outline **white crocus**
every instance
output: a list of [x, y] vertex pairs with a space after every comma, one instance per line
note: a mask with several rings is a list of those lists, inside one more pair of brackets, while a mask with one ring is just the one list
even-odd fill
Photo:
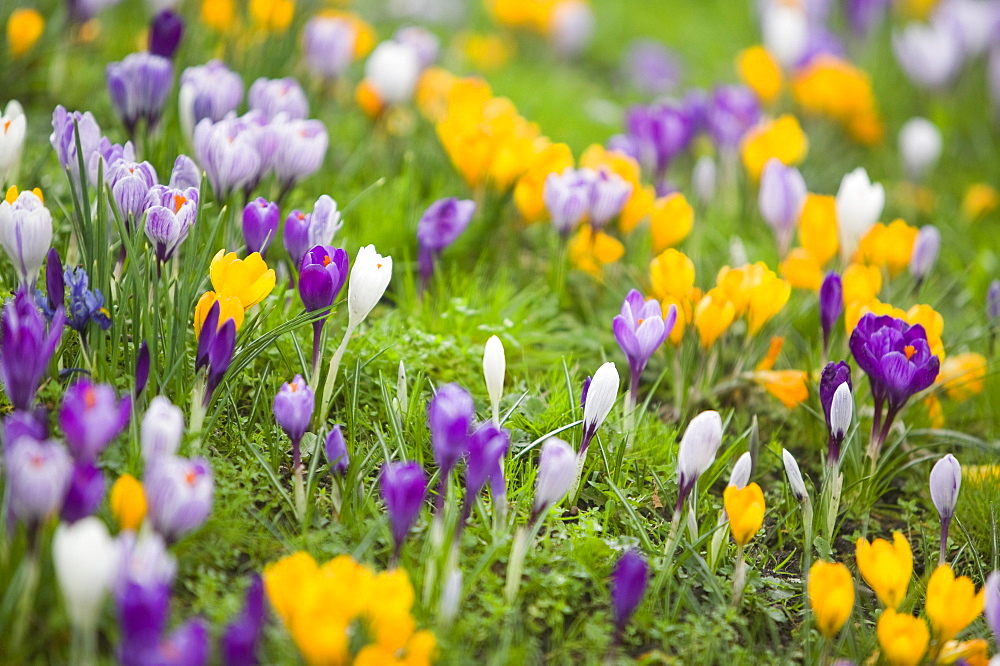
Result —
[[749, 482], [752, 470], [752, 457], [750, 452], [744, 452], [739, 458], [733, 467], [728, 485], [741, 489], [745, 487]]
[[883, 211], [885, 200], [885, 191], [881, 184], [871, 182], [867, 172], [862, 166], [843, 176], [836, 198], [837, 225], [842, 259], [848, 261], [852, 258], [861, 240], [879, 219]]
[[51, 214], [37, 195], [30, 191], [22, 191], [13, 204], [4, 201], [0, 202], [0, 244], [13, 263], [21, 286], [30, 290], [34, 288], [40, 269], [51, 245], [53, 229]]
[[498, 336], [494, 335], [489, 338], [485, 346], [483, 358], [483, 369], [487, 390], [492, 408], [494, 422], [499, 426], [499, 407], [503, 392], [506, 365], [505, 356], [505, 350], [502, 342]]
[[163, 396], [156, 396], [151, 401], [144, 415], [141, 426], [142, 456], [147, 463], [161, 456], [168, 456], [176, 454], [179, 449], [184, 432], [184, 417], [183, 412], [180, 408], [173, 405], [169, 399]]
[[92, 516], [78, 521], [72, 525], [63, 523], [56, 530], [52, 544], [52, 554], [55, 571], [63, 596], [70, 621], [78, 631], [88, 634], [95, 630], [106, 594], [115, 579], [119, 557], [118, 549], [103, 522]]
[[620, 377], [614, 362], [606, 362], [594, 374], [587, 392], [583, 418], [583, 434], [581, 442], [581, 456], [585, 455], [588, 445], [609, 414], [616, 400], [620, 383]]
[[806, 499], [808, 495], [804, 480], [796, 460], [792, 454], [783, 448], [782, 453], [783, 463], [787, 478], [793, 494], [797, 501], [801, 502]]
[[722, 423], [720, 414], [716, 411], [710, 410], [699, 414], [692, 419], [682, 437], [679, 449], [677, 467], [680, 492], [677, 508], [679, 509], [684, 500], [690, 492], [697, 480], [713, 463], [722, 439]]
[[359, 250], [351, 271], [348, 291], [349, 329], [353, 329], [362, 323], [384, 294], [391, 279], [392, 269], [392, 256], [383, 256], [377, 252], [374, 245], [368, 245]]
[[557, 4], [551, 14], [548, 33], [554, 48], [559, 55], [566, 57], [574, 57], [582, 53], [591, 41], [595, 30], [595, 19], [593, 11], [588, 3], [583, 0], [564, 0]]
[[892, 46], [897, 61], [910, 80], [917, 85], [929, 89], [941, 89], [947, 86], [960, 70], [964, 60], [965, 54], [958, 31], [952, 26], [940, 21], [926, 23], [910, 22], [902, 31], [894, 32], [892, 36]]
[[365, 66], [365, 77], [384, 104], [398, 104], [407, 102], [413, 95], [420, 73], [420, 61], [419, 54], [411, 45], [388, 40], [378, 45], [370, 55]]
[[906, 122], [901, 129], [899, 134], [898, 143], [901, 159], [909, 180], [918, 181], [938, 162], [942, 151], [943, 143], [941, 132], [933, 122], [921, 117], [915, 117]]
[[0, 185], [5, 187], [15, 183], [17, 176], [26, 135], [26, 118], [19, 102], [11, 99], [0, 117]]
[[784, 68], [792, 68], [800, 59], [808, 46], [809, 24], [807, 14], [802, 8], [789, 3], [773, 0], [766, 0], [762, 9], [761, 26], [763, 41], [766, 48]]
[[575, 482], [577, 465], [576, 460], [576, 455], [572, 447], [565, 441], [556, 437], [549, 437], [542, 445], [536, 482], [536, 489], [534, 501], [533, 519], [537, 519], [560, 501], [569, 491]]

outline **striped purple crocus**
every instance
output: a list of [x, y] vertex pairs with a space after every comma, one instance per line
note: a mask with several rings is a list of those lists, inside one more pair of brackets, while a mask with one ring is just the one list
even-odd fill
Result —
[[634, 405], [637, 398], [640, 377], [652, 355], [669, 336], [675, 324], [677, 314], [675, 306], [671, 305], [664, 318], [659, 300], [653, 299], [645, 300], [640, 292], [634, 289], [627, 295], [622, 305], [620, 313], [613, 318], [613, 332], [618, 343], [629, 362], [631, 385], [631, 399]]

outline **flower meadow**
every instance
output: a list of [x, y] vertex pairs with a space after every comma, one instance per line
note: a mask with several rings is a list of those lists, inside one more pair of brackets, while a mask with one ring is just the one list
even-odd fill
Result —
[[1000, 664], [1000, 430], [997, 365], [1000, 301], [1000, 6], [998, 0], [342, 0], [12, 0], [1, 7], [0, 132], [0, 489], [0, 662], [13, 663], [417, 665], [430, 664]]

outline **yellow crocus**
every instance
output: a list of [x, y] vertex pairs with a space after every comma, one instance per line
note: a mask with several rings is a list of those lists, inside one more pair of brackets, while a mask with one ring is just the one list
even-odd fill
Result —
[[944, 645], [938, 655], [936, 662], [937, 666], [947, 666], [961, 661], [967, 666], [988, 666], [989, 660], [989, 642], [984, 639], [974, 639], [965, 642], [949, 641]]
[[390, 651], [377, 644], [366, 646], [361, 649], [353, 662], [354, 666], [428, 666], [434, 662], [437, 646], [434, 634], [429, 631], [424, 630], [414, 632], [405, 646], [404, 655], [400, 656], [396, 652]]
[[634, 188], [622, 211], [618, 221], [618, 228], [624, 233], [630, 233], [646, 218], [650, 215], [657, 199], [654, 187], [649, 186]]
[[235, 19], [235, 5], [234, 0], [203, 0], [200, 14], [202, 22], [209, 27], [219, 32], [224, 32], [233, 27]]
[[300, 608], [299, 598], [301, 594], [318, 576], [319, 566], [309, 553], [300, 551], [265, 566], [262, 575], [266, 594], [271, 606], [287, 628], [290, 626], [296, 610]]
[[290, 26], [294, 13], [295, 5], [293, 0], [251, 0], [249, 7], [251, 16], [256, 26], [261, 30], [277, 32], [283, 32]]
[[653, 295], [660, 299], [671, 297], [676, 299], [686, 298], [694, 286], [695, 278], [695, 269], [693, 261], [684, 253], [673, 248], [668, 248], [653, 259], [650, 264], [650, 276]]
[[569, 256], [574, 266], [596, 277], [600, 277], [604, 266], [616, 262], [621, 259], [624, 254], [625, 249], [622, 243], [613, 237], [602, 231], [594, 231], [589, 224], [583, 224], [577, 233], [569, 242]]
[[854, 302], [868, 303], [876, 298], [882, 287], [882, 273], [877, 267], [858, 264], [850, 264], [844, 271], [841, 277], [843, 293], [843, 300], [845, 307]]
[[762, 271], [755, 263], [735, 268], [724, 266], [719, 270], [716, 280], [717, 288], [721, 290], [733, 305], [735, 316], [740, 317], [747, 313], [749, 305], [751, 287], [757, 282]]
[[791, 287], [789, 282], [778, 277], [769, 269], [761, 278], [759, 283], [751, 288], [748, 304], [748, 334], [752, 336], [757, 334], [765, 324], [779, 312], [785, 305], [790, 297]]
[[898, 219], [887, 225], [878, 222], [868, 231], [860, 243], [855, 258], [856, 262], [888, 268], [889, 275], [894, 277], [898, 275], [908, 267], [919, 229], [906, 224], [904, 220]]
[[865, 145], [871, 145], [880, 141], [885, 131], [877, 107], [870, 80], [867, 74], [850, 63], [830, 55], [823, 55], [813, 59], [797, 73], [792, 83], [792, 94], [797, 103], [808, 113], [826, 116], [840, 123], [852, 138]]
[[908, 542], [902, 533], [897, 531], [893, 533], [893, 544], [883, 539], [877, 539], [870, 543], [863, 538], [859, 538], [856, 544], [856, 560], [860, 574], [876, 594], [881, 603], [888, 609], [897, 609], [905, 599], [912, 574], [913, 566], [912, 552]]
[[799, 238], [801, 246], [814, 258], [820, 267], [824, 266], [838, 253], [839, 245], [835, 197], [828, 195], [808, 194], [805, 201], [799, 220]]
[[355, 86], [355, 102], [365, 115], [370, 119], [374, 119], [378, 117], [385, 108], [385, 104], [372, 84], [368, 79], [363, 79]]
[[141, 482], [130, 474], [124, 474], [115, 481], [110, 491], [109, 501], [112, 515], [122, 530], [138, 530], [144, 520], [147, 510], [147, 504], [143, 486]]
[[221, 249], [213, 259], [210, 268], [210, 277], [216, 292], [221, 295], [234, 296], [239, 299], [245, 310], [261, 302], [274, 288], [276, 280], [274, 269], [269, 269], [259, 253], [252, 253], [245, 259], [239, 259], [235, 252], [228, 253]]
[[984, 592], [983, 588], [977, 594], [972, 580], [965, 576], [956, 577], [949, 564], [942, 564], [934, 570], [928, 583], [925, 604], [925, 611], [938, 644], [942, 645], [952, 639], [982, 613], [984, 605]]
[[523, 221], [529, 223], [540, 221], [547, 216], [544, 200], [545, 182], [549, 174], [559, 173], [575, 164], [571, 149], [564, 143], [551, 143], [544, 148], [534, 162], [518, 180], [514, 189], [513, 198]]
[[509, 38], [493, 33], [466, 32], [460, 35], [457, 40], [458, 49], [475, 69], [486, 72], [497, 70], [507, 63], [516, 51], [516, 44]]
[[964, 216], [971, 221], [975, 221], [996, 210], [1000, 205], [1000, 193], [992, 186], [986, 183], [975, 183], [968, 187], [963, 198], [962, 209]]
[[762, 526], [766, 508], [765, 500], [760, 486], [756, 483], [751, 483], [744, 487], [728, 486], [724, 491], [724, 506], [730, 522], [730, 528], [733, 539], [738, 545], [742, 546], [749, 542]]
[[668, 312], [671, 305], [676, 308], [676, 317], [674, 326], [669, 335], [668, 340], [675, 346], [680, 345], [683, 339], [684, 334], [688, 324], [692, 321], [694, 308], [692, 300], [686, 297], [678, 298], [668, 296], [662, 299], [661, 298], [662, 312]]
[[808, 148], [808, 140], [798, 121], [794, 116], [786, 114], [772, 121], [763, 123], [747, 132], [741, 144], [741, 156], [745, 169], [755, 183], [759, 180], [765, 164], [770, 158], [775, 158], [787, 165], [797, 165], [805, 158]]
[[416, 105], [425, 118], [435, 124], [441, 122], [447, 114], [447, 100], [449, 92], [458, 80], [456, 76], [442, 67], [432, 66], [427, 68], [422, 72], [418, 81], [415, 96]]
[[814, 614], [818, 628], [827, 639], [833, 639], [849, 618], [852, 610], [855, 598], [854, 584], [849, 569], [843, 564], [819, 560], [810, 567], [808, 578], [808, 594], [810, 606]]
[[921, 325], [926, 333], [930, 352], [938, 356], [940, 360], [944, 360], [945, 354], [942, 337], [944, 325], [943, 316], [927, 304], [919, 304], [911, 307], [902, 318], [912, 325]]
[[718, 339], [733, 323], [735, 316], [735, 307], [723, 291], [717, 287], [712, 289], [699, 300], [695, 308], [694, 317], [694, 324], [697, 329], [702, 348], [706, 349], [711, 348]]
[[742, 81], [766, 104], [772, 104], [780, 95], [783, 81], [781, 67], [774, 57], [762, 45], [755, 45], [740, 52], [736, 58], [736, 69]]
[[220, 311], [218, 323], [219, 329], [227, 320], [232, 319], [237, 331], [241, 328], [245, 318], [245, 310], [240, 300], [234, 296], [226, 296], [210, 291], [202, 295], [195, 307], [194, 321], [195, 335], [199, 336], [205, 320], [213, 305], [218, 302], [220, 306]]
[[984, 465], [962, 465], [962, 471], [963, 479], [974, 485], [978, 485], [991, 484], [995, 486], [1000, 484], [1000, 465], [994, 464], [986, 464]]
[[927, 625], [922, 619], [903, 613], [897, 613], [893, 608], [886, 608], [877, 622], [877, 635], [882, 654], [887, 662], [893, 666], [916, 666], [921, 663], [928, 647], [930, 637]]
[[10, 15], [7, 22], [7, 39], [11, 55], [16, 59], [28, 52], [38, 41], [44, 32], [45, 20], [41, 13], [31, 8], [20, 8], [13, 11]]
[[679, 193], [673, 193], [664, 197], [656, 198], [650, 210], [650, 221], [653, 250], [658, 253], [680, 242], [686, 238], [692, 229], [694, 218], [694, 210], [683, 195]]
[[772, 395], [782, 402], [786, 408], [791, 409], [806, 401], [809, 395], [807, 381], [808, 375], [805, 371], [795, 370], [757, 370], [750, 374], [753, 380], [761, 385]]
[[[879, 316], [888, 315], [909, 322], [907, 312], [895, 307], [890, 304], [881, 302], [877, 299], [873, 299], [867, 302], [859, 301], [854, 301], [846, 304], [845, 309], [845, 326], [847, 334], [850, 335], [859, 322], [861, 317], [870, 312]], [[933, 344], [931, 348], [933, 353]]]
[[965, 352], [948, 356], [941, 365], [940, 373], [937, 381], [945, 390], [949, 398], [958, 401], [963, 401], [983, 391], [987, 368], [987, 359], [980, 354], [972, 352]]
[[808, 250], [800, 247], [792, 249], [779, 266], [780, 273], [794, 288], [818, 291], [822, 285], [824, 275], [821, 266]]
[[580, 167], [599, 171], [602, 167], [619, 176], [633, 185], [633, 194], [642, 187], [640, 180], [640, 167], [638, 162], [633, 158], [619, 151], [607, 150], [600, 144], [591, 144], [580, 156]]

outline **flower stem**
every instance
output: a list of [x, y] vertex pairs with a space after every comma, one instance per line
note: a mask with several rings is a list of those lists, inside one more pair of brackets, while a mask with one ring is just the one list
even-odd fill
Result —
[[737, 608], [741, 605], [743, 593], [745, 587], [747, 567], [744, 555], [744, 544], [738, 544], [734, 566], [732, 607]]
[[326, 320], [322, 319], [313, 323], [313, 338], [312, 361], [312, 367], [310, 379], [310, 384], [315, 385], [320, 376], [321, 344], [323, 326]]
[[331, 359], [325, 381], [322, 395], [321, 408], [316, 414], [317, 424], [321, 424], [326, 419], [328, 415], [334, 387], [340, 363], [347, 346], [356, 326], [348, 324], [341, 342]]

